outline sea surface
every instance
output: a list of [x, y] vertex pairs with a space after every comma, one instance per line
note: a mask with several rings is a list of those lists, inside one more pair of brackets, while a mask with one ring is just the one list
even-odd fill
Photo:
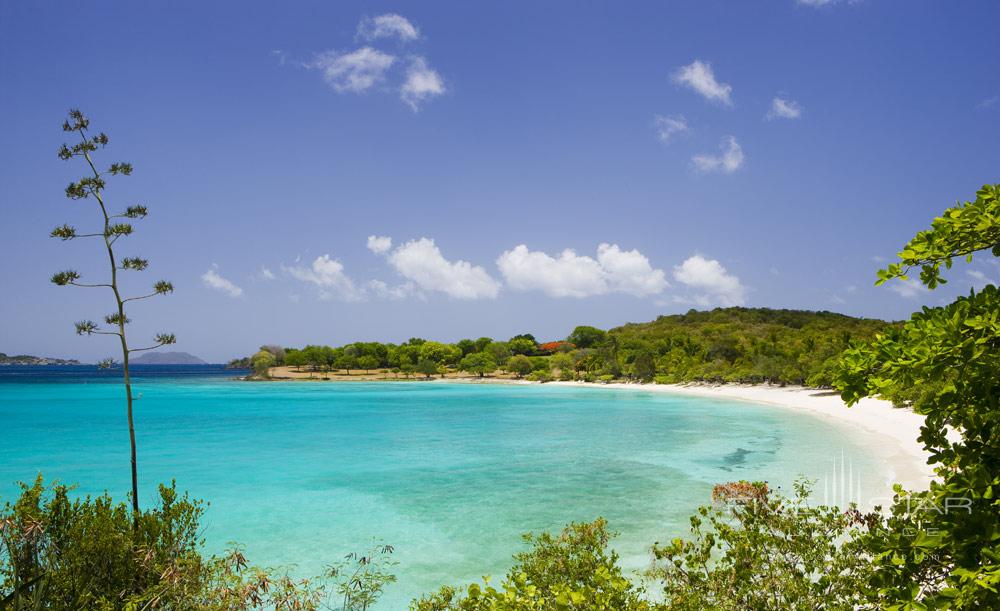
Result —
[[[630, 570], [647, 566], [649, 545], [687, 534], [689, 514], [707, 502], [714, 483], [744, 479], [764, 480], [788, 493], [797, 476], [819, 480], [816, 488], [872, 496], [888, 491], [887, 467], [853, 431], [788, 409], [726, 400], [637, 391], [556, 386], [410, 382], [389, 383], [245, 382], [220, 366], [136, 366], [136, 417], [141, 502], [148, 506], [155, 500], [157, 483], [176, 479], [178, 487], [211, 503], [203, 523], [207, 552], [216, 553], [239, 541], [251, 562], [305, 576], [317, 574], [349, 552], [365, 550], [376, 539], [394, 546], [398, 582], [391, 585], [378, 609], [404, 609], [411, 598], [445, 584], [459, 585], [489, 574], [499, 578], [509, 566], [511, 554], [523, 549], [520, 533], [558, 529], [568, 522], [605, 517], [620, 535], [613, 544]], [[84, 366], [0, 367], [0, 502], [14, 498], [18, 480], [30, 481], [38, 474], [76, 485], [79, 495], [109, 491], [123, 500], [130, 487], [128, 435], [120, 373]]]

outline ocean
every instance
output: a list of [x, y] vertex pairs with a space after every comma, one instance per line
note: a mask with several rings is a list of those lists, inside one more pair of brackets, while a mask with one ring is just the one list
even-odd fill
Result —
[[[366, 550], [375, 540], [393, 545], [398, 582], [390, 585], [378, 609], [405, 609], [410, 599], [445, 584], [460, 585], [489, 574], [499, 579], [511, 563], [511, 554], [524, 549], [520, 533], [559, 529], [567, 523], [605, 517], [619, 534], [613, 544], [630, 571], [646, 567], [651, 543], [687, 535], [689, 514], [709, 500], [714, 483], [744, 479], [766, 481], [788, 494], [797, 476], [819, 480], [817, 491], [837, 478], [841, 489], [867, 496], [888, 491], [887, 467], [850, 429], [787, 409], [734, 401], [628, 390], [552, 386], [423, 382], [352, 383], [310, 382], [278, 383], [244, 382], [220, 366], [137, 366], [134, 384], [141, 504], [152, 504], [158, 483], [176, 479], [179, 488], [210, 503], [203, 525], [207, 553], [217, 553], [238, 541], [252, 563], [310, 577], [350, 552]], [[30, 481], [38, 474], [77, 486], [78, 495], [108, 491], [122, 500], [130, 488], [128, 435], [120, 373], [83, 366], [0, 367], [0, 502], [13, 500], [19, 481]]]

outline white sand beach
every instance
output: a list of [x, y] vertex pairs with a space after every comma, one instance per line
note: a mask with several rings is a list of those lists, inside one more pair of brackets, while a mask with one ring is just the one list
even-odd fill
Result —
[[891, 468], [893, 480], [910, 489], [925, 489], [933, 476], [933, 469], [927, 463], [927, 454], [917, 440], [923, 417], [907, 409], [896, 408], [889, 401], [866, 398], [849, 408], [834, 391], [792, 386], [783, 387], [762, 385], [711, 385], [697, 384], [679, 385], [565, 382], [550, 382], [552, 384], [612, 389], [622, 389], [731, 399], [804, 411], [830, 422], [831, 426], [848, 427], [867, 439], [868, 444]]

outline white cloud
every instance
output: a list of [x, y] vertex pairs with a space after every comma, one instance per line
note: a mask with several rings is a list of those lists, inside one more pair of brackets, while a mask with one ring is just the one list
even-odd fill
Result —
[[261, 267], [260, 271], [259, 271], [258, 275], [260, 279], [269, 281], [275, 279], [275, 274], [267, 267]]
[[662, 143], [666, 144], [673, 140], [676, 135], [681, 134], [688, 131], [689, 127], [685, 119], [682, 115], [665, 116], [655, 115], [654, 122], [658, 138]]
[[284, 267], [282, 268], [296, 279], [313, 284], [320, 288], [320, 297], [324, 299], [338, 298], [344, 301], [360, 301], [365, 299], [365, 291], [357, 287], [351, 278], [345, 274], [343, 265], [338, 261], [325, 254], [315, 259], [309, 267], [300, 266]]
[[690, 257], [680, 265], [674, 267], [673, 275], [676, 280], [696, 291], [695, 301], [701, 305], [706, 306], [710, 305], [733, 306], [745, 305], [746, 300], [746, 290], [737, 277], [731, 274], [716, 260], [707, 259], [697, 254]]
[[367, 237], [367, 248], [375, 254], [383, 254], [391, 249], [392, 245], [392, 238], [387, 236], [380, 236], [372, 235]]
[[446, 90], [444, 82], [439, 73], [430, 67], [424, 58], [419, 56], [411, 58], [411, 62], [406, 74], [406, 78], [400, 89], [401, 98], [415, 113], [419, 108], [420, 104], [433, 97], [443, 95]]
[[721, 103], [726, 106], [733, 106], [731, 96], [732, 88], [729, 84], [717, 82], [710, 63], [699, 60], [695, 60], [690, 64], [677, 69], [672, 76], [673, 82], [690, 88], [709, 100]]
[[409, 280], [419, 289], [441, 292], [458, 299], [496, 298], [500, 289], [500, 284], [481, 267], [462, 260], [452, 262], [444, 258], [440, 250], [432, 239], [420, 238], [401, 245], [388, 255], [388, 261], [398, 273]]
[[243, 289], [217, 273], [217, 265], [213, 264], [211, 268], [204, 273], [201, 277], [203, 284], [208, 287], [225, 293], [234, 298], [240, 297], [243, 293]]
[[652, 268], [648, 259], [637, 250], [623, 251], [618, 246], [601, 243], [598, 248], [596, 259], [588, 256], [578, 255], [571, 249], [564, 250], [556, 258], [540, 251], [531, 251], [523, 244], [502, 253], [497, 260], [497, 264], [509, 287], [514, 290], [523, 291], [539, 290], [551, 297], [575, 297], [579, 298], [616, 292], [642, 297], [662, 292], [668, 285], [663, 271]]
[[514, 290], [521, 291], [541, 290], [551, 297], [584, 297], [608, 293], [608, 289], [604, 271], [596, 260], [587, 256], [579, 256], [573, 250], [565, 249], [556, 259], [543, 252], [531, 251], [523, 244], [501, 254], [497, 260], [497, 264], [509, 287]]
[[342, 53], [335, 51], [329, 51], [319, 54], [312, 63], [306, 64], [307, 68], [320, 70], [328, 84], [338, 92], [362, 93], [385, 79], [385, 74], [395, 61], [395, 57], [369, 47], [364, 47], [349, 53]]
[[773, 98], [771, 107], [766, 116], [766, 120], [773, 120], [777, 118], [798, 119], [801, 115], [802, 110], [800, 105], [797, 101], [782, 98], [777, 96]]
[[662, 270], [652, 268], [648, 259], [637, 250], [624, 251], [614, 244], [610, 245], [603, 243], [598, 246], [597, 260], [608, 276], [609, 285], [612, 291], [621, 292], [640, 297], [662, 292], [669, 285]]
[[394, 300], [403, 299], [418, 293], [416, 287], [412, 282], [406, 282], [398, 285], [392, 286], [381, 280], [373, 279], [368, 282], [368, 289], [377, 296]]
[[384, 38], [398, 37], [402, 41], [407, 42], [415, 40], [420, 36], [419, 29], [403, 16], [396, 14], [384, 14], [372, 18], [364, 17], [359, 24], [357, 33], [359, 37], [369, 41]]
[[889, 289], [895, 292], [905, 298], [914, 298], [929, 291], [919, 280], [910, 278], [906, 280], [894, 279], [888, 285]]
[[703, 154], [692, 156], [692, 161], [697, 169], [703, 172], [712, 172], [716, 171], [724, 173], [732, 173], [741, 167], [744, 163], [745, 157], [741, 147], [734, 136], [726, 136], [720, 145], [721, 155], [711, 155]]

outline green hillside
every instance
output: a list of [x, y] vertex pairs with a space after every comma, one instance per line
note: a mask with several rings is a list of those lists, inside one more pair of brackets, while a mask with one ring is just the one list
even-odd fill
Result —
[[831, 383], [833, 370], [839, 356], [852, 340], [868, 340], [892, 325], [882, 320], [857, 318], [826, 311], [776, 310], [764, 308], [721, 308], [708, 311], [693, 311], [680, 315], [661, 316], [649, 323], [632, 323], [610, 330], [605, 344], [617, 345], [619, 369], [626, 375], [649, 378], [648, 366], [642, 362], [652, 353], [656, 380], [660, 382], [693, 381], [803, 383], [813, 386], [826, 386]]

